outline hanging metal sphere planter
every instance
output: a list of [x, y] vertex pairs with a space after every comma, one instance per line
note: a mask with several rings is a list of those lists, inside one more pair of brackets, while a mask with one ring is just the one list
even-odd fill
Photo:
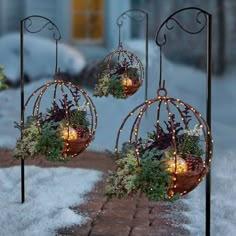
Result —
[[94, 96], [107, 96], [110, 94], [116, 98], [126, 98], [132, 95], [137, 92], [139, 88], [142, 84], [144, 75], [144, 71], [143, 66], [139, 58], [133, 53], [123, 49], [121, 46], [119, 49], [113, 52], [106, 56], [102, 62], [99, 67], [98, 76], [98, 82], [95, 88]]
[[132, 95], [137, 92], [139, 88], [142, 84], [144, 76], [144, 71], [143, 66], [139, 58], [133, 53], [127, 50], [123, 49], [121, 38], [121, 27], [123, 23], [119, 23], [117, 20], [117, 24], [119, 28], [119, 38], [118, 49], [114, 51], [105, 57], [101, 63], [98, 68], [98, 74], [97, 72], [98, 81], [95, 87], [94, 96], [98, 96], [101, 97], [111, 95], [118, 99], [124, 99]]
[[[163, 87], [159, 88], [157, 97], [146, 101], [133, 109], [124, 120], [120, 126], [116, 141], [115, 151], [118, 165], [117, 171], [122, 171], [126, 176], [119, 177], [119, 185], [115, 184], [119, 175], [113, 173], [109, 180], [108, 195], [118, 196], [130, 195], [140, 190], [145, 193], [151, 200], [167, 200], [187, 193], [194, 189], [202, 180], [209, 170], [212, 157], [213, 140], [208, 125], [199, 112], [193, 107], [179, 99], [168, 97], [166, 89]], [[156, 115], [154, 126], [156, 130], [149, 132], [146, 138], [140, 137], [140, 126], [144, 115], [148, 110], [154, 108]], [[126, 146], [126, 154], [119, 152], [119, 143], [122, 130], [127, 130], [127, 123], [131, 126], [128, 146], [130, 150], [128, 152]], [[115, 191], [120, 192], [120, 195], [116, 194]]]
[[[45, 156], [45, 158], [51, 161], [65, 161], [70, 159], [70, 157], [75, 157], [86, 149], [94, 137], [97, 125], [97, 115], [95, 107], [91, 99], [85, 91], [70, 82], [66, 82], [60, 79], [60, 74], [57, 74], [54, 81], [45, 84], [38, 88], [30, 95], [25, 104], [24, 109], [25, 114], [29, 105], [33, 107], [32, 112], [23, 126], [23, 135], [22, 139], [18, 140], [15, 152], [16, 157], [22, 155], [25, 160], [28, 157]], [[51, 107], [49, 108], [45, 106], [51, 98], [52, 100]]]

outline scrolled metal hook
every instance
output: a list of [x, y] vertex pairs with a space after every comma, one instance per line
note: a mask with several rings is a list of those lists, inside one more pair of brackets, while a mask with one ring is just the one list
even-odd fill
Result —
[[[189, 8], [184, 8], [177, 11], [172, 14], [162, 23], [157, 32], [155, 37], [155, 41], [156, 43], [159, 47], [166, 44], [167, 40], [166, 34], [164, 32], [162, 38], [164, 39], [160, 40], [159, 37], [160, 39], [160, 34], [163, 28], [167, 28], [165, 29], [170, 30], [174, 29], [175, 25], [170, 25], [171, 22], [173, 22], [180, 28], [185, 32], [189, 34], [197, 34], [201, 32], [205, 27], [207, 23], [207, 16], [211, 15], [207, 12], [199, 8], [195, 7], [187, 7]], [[186, 10], [198, 11], [195, 18], [196, 22], [201, 26], [200, 28], [196, 30], [192, 30], [186, 29], [186, 27], [181, 24], [175, 17], [178, 13], [185, 11], [188, 11]], [[200, 17], [202, 14], [204, 17], [204, 21], [201, 20]]]
[[[24, 28], [27, 32], [32, 33], [36, 33], [40, 32], [44, 29], [46, 28], [50, 31], [53, 31], [53, 39], [58, 41], [59, 40], [61, 39], [61, 35], [60, 31], [56, 25], [49, 19], [43, 16], [37, 15], [31, 15], [33, 16], [29, 16], [21, 20], [22, 23], [23, 21]], [[41, 25], [34, 29], [32, 28], [33, 26], [33, 19], [37, 19], [35, 18], [40, 18], [45, 20], [47, 22], [42, 25]]]

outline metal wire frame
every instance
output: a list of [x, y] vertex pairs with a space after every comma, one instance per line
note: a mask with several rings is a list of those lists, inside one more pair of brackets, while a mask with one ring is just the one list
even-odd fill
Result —
[[[37, 15], [32, 15], [20, 20], [22, 21], [24, 25], [24, 29], [30, 33], [37, 33], [41, 31], [45, 28], [49, 29], [48, 30], [53, 32], [53, 39], [56, 40], [60, 40], [61, 38], [61, 34], [59, 28], [49, 19], [43, 16]], [[45, 20], [44, 24], [43, 24], [38, 28], [34, 29], [33, 27], [34, 27], [33, 23], [33, 19], [37, 19], [39, 18]]]
[[[198, 34], [203, 31], [207, 24], [207, 17], [209, 14], [209, 13], [199, 8], [195, 7], [187, 7], [189, 8], [184, 8], [177, 11], [172, 14], [163, 22], [159, 28], [156, 33], [155, 40], [156, 43], [159, 47], [165, 45], [167, 42], [167, 38], [165, 32], [163, 35], [164, 40], [162, 42], [158, 39], [161, 37], [161, 32], [164, 28], [170, 31], [171, 29], [172, 31], [175, 27], [174, 23], [175, 24], [179, 27], [185, 32], [189, 34]], [[188, 10], [196, 11], [196, 13], [195, 20], [198, 25], [201, 28], [194, 30], [190, 29], [186, 29], [175, 17], [177, 14]], [[200, 17], [203, 16], [202, 18]], [[172, 25], [170, 24], [173, 23]], [[202, 20], [203, 18], [203, 22]]]
[[[160, 50], [160, 64], [159, 83], [159, 87], [161, 87], [162, 83], [162, 48], [167, 42], [167, 38], [166, 34], [164, 30], [165, 29], [169, 31], [175, 29], [175, 25], [177, 26], [185, 32], [192, 35], [201, 33], [205, 28], [208, 22], [209, 15], [210, 14], [205, 11], [199, 8], [195, 7], [187, 7], [189, 8], [184, 8], [177, 11], [172, 14], [163, 22], [159, 28], [156, 33], [155, 40], [156, 44], [159, 46]], [[196, 11], [195, 20], [195, 21], [199, 27], [199, 28], [195, 30], [189, 29], [187, 29], [174, 17], [178, 14], [188, 10], [195, 11]], [[164, 38], [161, 42], [160, 38], [162, 37]], [[163, 35], [162, 31], [164, 31]]]
[[149, 28], [149, 18], [148, 13], [143, 10], [139, 9], [129, 9], [121, 14], [117, 19], [116, 24], [118, 25], [119, 29], [119, 47], [122, 47], [121, 36], [121, 27], [123, 26], [124, 22], [124, 21], [127, 17], [134, 21], [139, 22], [145, 21], [145, 30], [146, 28], [145, 35], [145, 100], [147, 99], [148, 93], [148, 63], [149, 65], [148, 58], [149, 53], [148, 48], [148, 44], [149, 38], [148, 34]]
[[[144, 77], [144, 70], [143, 65], [140, 59], [133, 53], [127, 50], [125, 50], [119, 47], [118, 49], [112, 52], [105, 57], [100, 64], [100, 67], [98, 72], [98, 76], [101, 76], [102, 73], [104, 73], [104, 69], [108, 76], [111, 77], [112, 73], [116, 66], [123, 62], [122, 60], [126, 60], [127, 63], [129, 63], [128, 67], [131, 66], [136, 66], [137, 70], [138, 68], [139, 75], [139, 79], [140, 85], [142, 85]], [[114, 65], [113, 67], [113, 63], [115, 63]]]
[[[21, 81], [20, 79], [21, 95], [21, 123], [22, 129], [24, 126], [24, 32], [25, 30], [30, 33], [36, 33], [40, 32], [45, 29], [49, 30], [49, 31], [53, 32], [53, 39], [55, 40], [56, 44], [56, 56], [55, 61], [56, 59], [55, 68], [55, 72], [57, 72], [58, 56], [58, 42], [61, 38], [61, 34], [57, 26], [49, 19], [43, 16], [37, 15], [32, 15], [25, 18], [23, 18], [20, 22], [20, 69], [21, 73], [20, 75]], [[21, 202], [24, 203], [25, 199], [25, 191], [24, 172], [24, 160], [25, 159], [21, 158]], [[34, 29], [34, 21], [32, 20], [38, 20], [36, 19], [45, 21], [42, 25], [37, 28]], [[23, 133], [21, 130], [21, 140], [23, 137]]]
[[[195, 187], [201, 182], [207, 172], [209, 171], [213, 153], [213, 141], [209, 127], [207, 123], [203, 118], [200, 112], [188, 104], [179, 99], [168, 97], [166, 91], [163, 87], [162, 89], [158, 90], [158, 95], [156, 98], [148, 100], [137, 106], [126, 116], [121, 125], [117, 134], [116, 142], [115, 147], [115, 151], [117, 158], [119, 158], [118, 154], [119, 146], [119, 142], [120, 136], [128, 120], [135, 114], [134, 121], [132, 127], [130, 131], [129, 142], [134, 143], [135, 153], [137, 161], [140, 166], [140, 158], [138, 145], [140, 124], [144, 114], [146, 113], [151, 105], [157, 104], [156, 127], [157, 134], [160, 127], [160, 117], [161, 107], [164, 102], [164, 107], [168, 114], [168, 118], [170, 122], [172, 131], [172, 142], [174, 150], [175, 166], [175, 171], [172, 176], [173, 183], [174, 189], [176, 185], [177, 175], [177, 150], [174, 123], [172, 115], [173, 110], [176, 110], [179, 114], [186, 130], [188, 127], [186, 119], [183, 112], [180, 108], [181, 107], [188, 109], [191, 113], [193, 117], [195, 117], [203, 131], [204, 140], [205, 144], [205, 157], [203, 163], [203, 168], [199, 177], [196, 182]], [[187, 189], [179, 194], [184, 195], [192, 190], [193, 188]], [[160, 96], [160, 91], [164, 91], [164, 95]], [[159, 138], [157, 135], [157, 142]], [[210, 142], [207, 141], [210, 140]]]
[[[202, 32], [206, 27], [207, 40], [206, 44], [207, 48], [207, 52], [206, 68], [207, 66], [206, 81], [207, 94], [206, 103], [206, 118], [209, 129], [211, 130], [211, 80], [212, 68], [211, 66], [212, 60], [212, 16], [209, 12], [197, 7], [188, 7], [179, 10], [175, 12], [168, 17], [166, 19], [161, 25], [157, 31], [155, 39], [156, 44], [160, 47], [160, 66], [159, 83], [159, 87], [163, 86], [162, 85], [162, 47], [167, 43], [167, 38], [165, 32], [163, 35], [164, 40], [160, 41], [159, 39], [161, 34], [162, 29], [164, 28], [170, 31], [174, 29], [174, 25], [170, 25], [170, 23], [174, 23], [185, 32], [189, 34], [198, 34]], [[211, 232], [210, 230], [211, 220], [211, 172], [209, 171], [206, 177], [206, 213], [205, 230], [206, 228], [205, 235], [210, 236]], [[175, 17], [176, 15], [187, 11], [196, 12], [195, 18], [195, 22], [200, 27], [196, 30], [186, 29]], [[210, 140], [207, 141], [210, 142]]]
[[[23, 29], [28, 32], [31, 33], [38, 33], [46, 29], [52, 32], [52, 38], [55, 40], [56, 44], [56, 59], [55, 72], [57, 72], [58, 58], [58, 42], [61, 38], [61, 34], [59, 28], [49, 19], [43, 16], [37, 15], [31, 15], [33, 16], [29, 16], [21, 20], [21, 24], [23, 25]], [[43, 22], [42, 23], [40, 26], [36, 25], [38, 27], [34, 28], [34, 26], [33, 21], [38, 19], [42, 20], [45, 22], [40, 21], [39, 23]]]
[[[81, 152], [85, 149], [86, 149], [89, 144], [95, 135], [96, 130], [97, 126], [97, 114], [96, 109], [93, 102], [87, 93], [82, 89], [78, 86], [71, 83], [72, 82], [68, 82], [61, 80], [54, 80], [54, 81], [46, 83], [35, 90], [29, 97], [26, 102], [24, 106], [24, 113], [30, 101], [38, 94], [38, 95], [35, 99], [34, 106], [33, 104], [32, 116], [36, 116], [36, 122], [40, 133], [40, 117], [39, 119], [41, 101], [46, 91], [52, 86], [54, 91], [53, 96], [53, 102], [54, 106], [57, 98], [57, 90], [61, 91], [62, 96], [64, 101], [66, 102], [67, 101], [66, 96], [65, 89], [67, 89], [71, 95], [73, 100], [76, 106], [77, 105], [78, 107], [78, 102], [77, 102], [73, 93], [72, 89], [79, 91], [80, 93], [84, 98], [89, 108], [91, 116], [90, 118], [90, 122], [89, 141]], [[62, 108], [65, 110], [66, 117], [67, 131], [68, 129], [67, 136], [67, 140], [65, 140], [65, 141], [68, 147], [69, 145], [68, 141], [69, 135], [69, 128], [70, 124], [69, 115], [69, 110], [67, 106], [66, 105]], [[74, 157], [78, 155], [78, 153], [75, 153], [71, 156]]]

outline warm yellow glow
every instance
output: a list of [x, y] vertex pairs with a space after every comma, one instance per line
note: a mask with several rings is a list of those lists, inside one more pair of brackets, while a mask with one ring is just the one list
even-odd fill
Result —
[[68, 132], [68, 128], [64, 128], [61, 132], [62, 134], [62, 138], [65, 140], [76, 140], [77, 138], [77, 133], [75, 129], [71, 127], [69, 127], [69, 134]]
[[122, 83], [123, 85], [128, 87], [133, 85], [133, 83], [132, 79], [131, 79], [128, 77], [123, 77], [122, 79]]
[[175, 162], [175, 158], [173, 157], [170, 158], [166, 163], [168, 167], [167, 166], [167, 170], [171, 172], [172, 173], [174, 173], [175, 171], [175, 163], [176, 165], [176, 171], [178, 173], [182, 173], [187, 171], [187, 164], [185, 160], [179, 156], [177, 156], [176, 159], [176, 164]]

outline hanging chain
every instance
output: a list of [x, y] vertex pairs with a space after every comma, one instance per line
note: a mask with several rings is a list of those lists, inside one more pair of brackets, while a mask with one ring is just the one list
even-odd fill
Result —
[[122, 43], [121, 40], [121, 24], [118, 24], [119, 29], [118, 34], [119, 32], [119, 38], [118, 49], [123, 49]]
[[167, 91], [165, 87], [165, 80], [162, 80], [162, 45], [159, 46], [160, 50], [159, 66], [159, 87], [157, 91], [157, 95], [160, 96], [165, 96], [167, 95]]
[[159, 61], [160, 59], [159, 64], [159, 74], [160, 72], [159, 77], [159, 88], [163, 87], [162, 86], [162, 46], [158, 47], [160, 48], [159, 52], [160, 50], [160, 54]]
[[55, 73], [59, 72], [58, 71], [58, 40], [56, 40], [56, 60], [55, 69]]

